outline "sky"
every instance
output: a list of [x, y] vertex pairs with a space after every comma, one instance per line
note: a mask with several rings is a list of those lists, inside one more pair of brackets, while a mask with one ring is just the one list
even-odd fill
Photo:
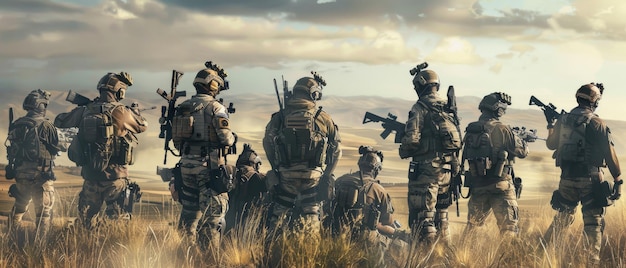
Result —
[[250, 93], [273, 94], [273, 79], [283, 76], [291, 83], [315, 70], [329, 83], [324, 89], [324, 95], [351, 96], [359, 95], [416, 99], [408, 70], [425, 60], [440, 76], [442, 86], [454, 85], [457, 95], [481, 97], [495, 91], [505, 92], [512, 96], [512, 107], [522, 109], [539, 109], [527, 105], [532, 94], [567, 111], [575, 106], [575, 89], [588, 82], [602, 82], [606, 89], [597, 112], [602, 118], [623, 120], [621, 106], [626, 99], [626, 91], [620, 89], [626, 68], [626, 2], [619, 0], [448, 0], [268, 0], [264, 1], [224, 0], [0, 0], [0, 92], [26, 92], [37, 88], [64, 90], [95, 90], [96, 82], [107, 72], [127, 71], [134, 77], [135, 83], [128, 91], [128, 95], [152, 94], [158, 88], [169, 89], [172, 69], [184, 72], [179, 88], [191, 90], [193, 78], [209, 59], [228, 71], [231, 89], [224, 96]]

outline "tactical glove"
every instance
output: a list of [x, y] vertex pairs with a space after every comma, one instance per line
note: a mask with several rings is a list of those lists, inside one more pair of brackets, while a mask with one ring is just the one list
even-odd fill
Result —
[[609, 199], [614, 200], [619, 200], [621, 196], [621, 185], [623, 184], [623, 180], [619, 180], [614, 183], [613, 192], [609, 198]]

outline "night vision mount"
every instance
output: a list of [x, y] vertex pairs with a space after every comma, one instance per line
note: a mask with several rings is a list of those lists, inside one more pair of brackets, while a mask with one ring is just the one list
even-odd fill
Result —
[[417, 66], [413, 68], [409, 71], [412, 76], [416, 75], [418, 73], [422, 70], [428, 67], [428, 63], [426, 62], [424, 62], [417, 65]]

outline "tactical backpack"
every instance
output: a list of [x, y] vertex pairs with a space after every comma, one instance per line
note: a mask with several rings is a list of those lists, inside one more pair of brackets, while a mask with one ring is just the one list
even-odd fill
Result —
[[22, 117], [14, 122], [11, 126], [7, 138], [10, 144], [7, 148], [7, 154], [9, 159], [18, 166], [25, 161], [38, 163], [42, 160], [51, 160], [51, 155], [46, 148], [46, 146], [41, 139], [39, 130], [45, 119], [41, 118]]
[[463, 163], [467, 160], [469, 166], [468, 168], [472, 177], [486, 176], [489, 171], [495, 166], [498, 160], [494, 154], [494, 150], [490, 135], [495, 126], [502, 124], [499, 122], [494, 122], [494, 124], [490, 124], [478, 121], [468, 124], [463, 141], [464, 145], [462, 155], [463, 159]]
[[186, 141], [211, 142], [215, 142], [218, 140], [216, 131], [212, 127], [210, 120], [210, 116], [205, 112], [205, 108], [213, 101], [203, 101], [196, 99], [188, 99], [179, 105], [176, 109], [176, 115], [172, 121], [172, 140], [179, 150], [182, 142]]
[[591, 120], [594, 116], [594, 114], [587, 114], [578, 116], [565, 113], [559, 119], [562, 123], [560, 129], [559, 144], [554, 156], [556, 160], [556, 166], [560, 166], [565, 162], [577, 165], [588, 163], [589, 157], [586, 148], [587, 144], [585, 138], [586, 128]]
[[[78, 165], [84, 166], [88, 165], [92, 169], [102, 171], [106, 169], [109, 164], [127, 164], [120, 160], [119, 157], [113, 158], [117, 146], [119, 149], [119, 143], [125, 142], [124, 137], [116, 137], [112, 113], [117, 108], [123, 106], [121, 103], [98, 103], [88, 105], [85, 113], [79, 124], [79, 130], [77, 134], [77, 142], [73, 141], [70, 147], [77, 146], [80, 148], [70, 148], [71, 154], [67, 153], [69, 158]], [[121, 154], [126, 152], [117, 152]]]
[[324, 163], [327, 146], [327, 133], [322, 132], [316, 123], [316, 121], [321, 111], [320, 107], [314, 115], [310, 110], [296, 110], [284, 115], [283, 120], [283, 126], [278, 135], [276, 144], [278, 148], [277, 157], [280, 164], [288, 167], [297, 164], [306, 163], [309, 168], [321, 167]]
[[[432, 132], [431, 134], [434, 141], [432, 144], [434, 152], [442, 152], [444, 153], [455, 152], [461, 149], [462, 145], [462, 140], [459, 126], [459, 122], [455, 119], [454, 115], [444, 110], [443, 107], [435, 106], [420, 101], [416, 102], [430, 111], [430, 120], [426, 120], [426, 122], [432, 122], [431, 127]], [[425, 135], [429, 135], [428, 133], [424, 133]]]
[[367, 194], [371, 189], [375, 182], [364, 184], [360, 178], [353, 177], [347, 180], [340, 180], [336, 185], [336, 192], [334, 204], [336, 223], [336, 228], [340, 226], [339, 221], [344, 224], [354, 225], [356, 221], [361, 220], [360, 226], [371, 230], [375, 229], [380, 217], [380, 211], [374, 206], [369, 206], [366, 204]]

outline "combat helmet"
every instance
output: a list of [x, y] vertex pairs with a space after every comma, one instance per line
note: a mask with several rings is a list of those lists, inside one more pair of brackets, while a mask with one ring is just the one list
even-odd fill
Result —
[[439, 77], [437, 73], [431, 70], [422, 70], [428, 67], [428, 63], [425, 62], [418, 65], [410, 70], [410, 75], [414, 75], [413, 82], [414, 88], [419, 97], [424, 93], [425, 89], [435, 86], [437, 90], [439, 90], [440, 82]]
[[594, 83], [590, 83], [582, 86], [577, 90], [575, 95], [579, 104], [583, 100], [588, 101], [592, 108], [596, 108], [600, 99], [601, 99], [604, 89], [603, 84], [599, 83], [598, 84]]
[[493, 112], [497, 117], [501, 117], [505, 113], [506, 109], [511, 103], [511, 98], [508, 94], [501, 92], [495, 92], [490, 94], [489, 94], [484, 97], [479, 104], [478, 109], [482, 112]]
[[125, 95], [125, 91], [126, 91], [128, 87], [133, 85], [133, 78], [129, 73], [125, 72], [120, 72], [119, 74], [113, 73], [108, 73], [99, 80], [97, 84], [97, 89], [101, 92], [106, 91], [114, 93], [118, 100], [124, 99]]
[[258, 171], [259, 167], [262, 163], [261, 159], [256, 152], [252, 149], [250, 145], [246, 143], [246, 144], [243, 145], [243, 150], [241, 154], [239, 156], [236, 162], [236, 166], [238, 167], [245, 166], [250, 166], [254, 167], [254, 169]]
[[193, 84], [196, 89], [197, 93], [206, 93], [215, 96], [221, 91], [229, 89], [229, 83], [225, 78], [227, 77], [227, 73], [218, 65], [210, 61], [204, 62], [207, 68], [199, 71], [196, 75], [194, 79]]
[[320, 75], [313, 71], [311, 71], [312, 77], [303, 77], [296, 81], [293, 87], [293, 93], [295, 97], [302, 96], [313, 101], [321, 100], [322, 96], [322, 92], [323, 86], [326, 86], [326, 82]]
[[362, 156], [358, 160], [358, 164], [359, 168], [362, 173], [371, 173], [374, 178], [378, 175], [379, 171], [382, 170], [382, 163], [384, 158], [382, 152], [374, 149], [370, 146], [363, 146], [363, 145], [359, 147], [359, 153]]
[[25, 98], [23, 102], [22, 108], [26, 111], [34, 111], [40, 113], [45, 113], [48, 103], [49, 105], [49, 100], [52, 94], [46, 90], [38, 89], [30, 92]]

